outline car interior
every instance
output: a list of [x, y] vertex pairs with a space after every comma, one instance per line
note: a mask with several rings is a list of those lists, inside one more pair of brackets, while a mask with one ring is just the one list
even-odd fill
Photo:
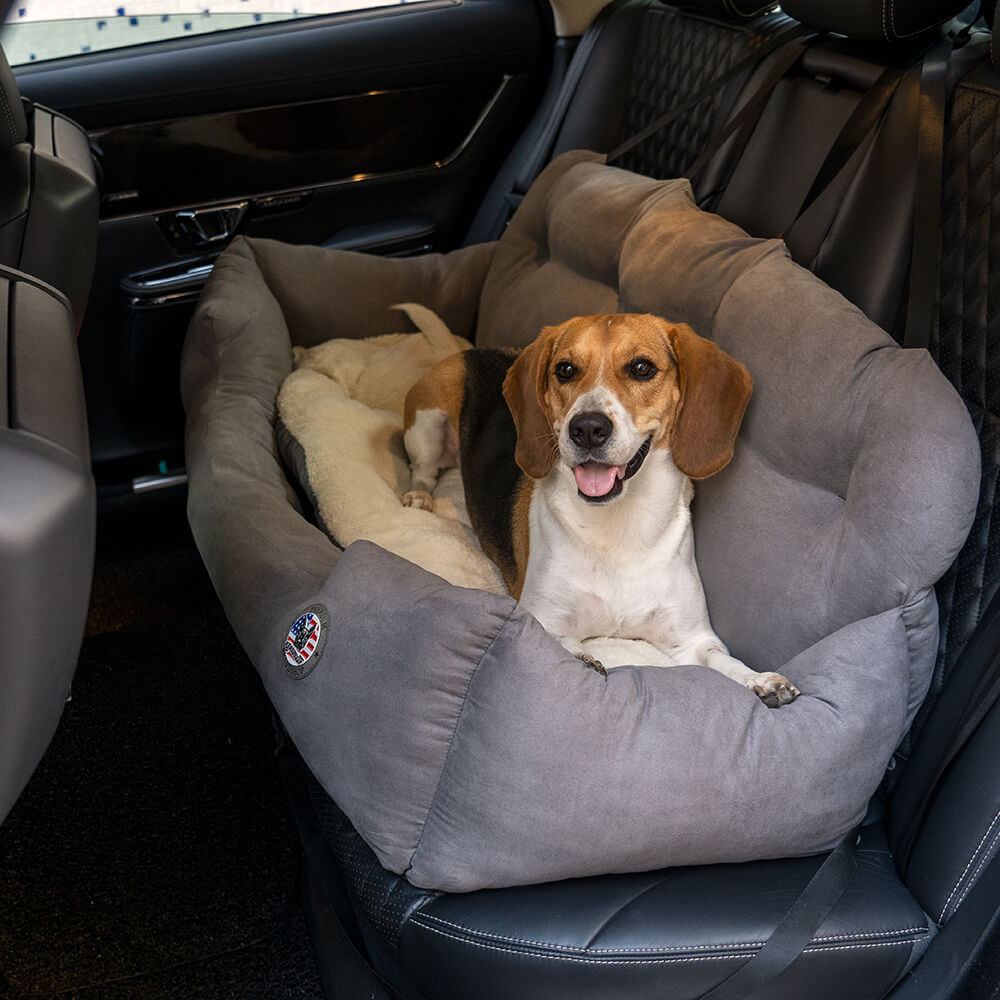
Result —
[[[862, 998], [986, 1000], [1000, 995], [1000, 792], [993, 762], [1000, 735], [1000, 572], [992, 517], [998, 473], [998, 344], [1000, 52], [991, 43], [999, 13], [991, 0], [786, 0], [781, 6], [749, 0], [551, 0], [423, 0], [0, 67], [3, 193], [0, 277], [6, 283], [0, 447], [0, 623], [0, 996], [442, 998]], [[472, 306], [440, 308], [453, 330], [488, 346], [525, 345], [512, 334], [524, 291], [495, 281], [491, 254], [561, 265], [564, 247], [522, 242], [556, 211], [546, 199], [569, 164], [614, 173], [639, 200], [620, 210], [632, 226], [654, 183], [690, 182], [690, 203], [756, 252], [771, 251], [837, 300], [849, 321], [881, 327], [900, 373], [926, 362], [960, 403], [980, 476], [953, 552], [917, 595], [937, 617], [912, 626], [932, 647], [928, 680], [913, 697], [903, 738], [877, 770], [863, 819], [820, 851], [598, 871], [453, 890], [392, 867], [366, 822], [365, 794], [380, 795], [363, 734], [406, 730], [420, 692], [387, 721], [362, 718], [345, 745], [324, 731], [342, 719], [330, 705], [302, 708], [274, 677], [266, 632], [322, 599], [331, 639], [407, 627], [436, 637], [363, 573], [409, 576], [376, 552], [323, 538], [309, 495], [275, 413], [271, 372], [288, 372], [296, 339], [248, 330], [259, 300], [244, 276], [258, 266], [285, 305], [303, 274], [324, 290], [341, 316], [302, 306], [308, 342], [389, 333], [368, 318], [403, 300], [476, 275]], [[818, 338], [786, 335], [754, 389], [767, 399], [767, 374], [807, 366], [818, 383], [854, 341], [834, 323]], [[908, 401], [938, 432], [920, 460], [950, 482], [965, 446], [930, 395]], [[594, 226], [577, 245], [581, 314], [602, 281], [625, 303], [628, 273], [600, 279], [606, 233]], [[916, 544], [929, 552], [953, 530], [939, 511], [923, 512], [936, 527]], [[345, 793], [330, 772], [365, 774], [360, 795]], [[843, 423], [877, 427], [874, 406]], [[855, 779], [847, 766], [828, 775], [832, 787]], [[775, 289], [756, 288], [764, 315]], [[218, 484], [240, 483], [236, 505]], [[219, 302], [235, 317], [223, 333]], [[870, 537], [856, 551], [882, 552]]]

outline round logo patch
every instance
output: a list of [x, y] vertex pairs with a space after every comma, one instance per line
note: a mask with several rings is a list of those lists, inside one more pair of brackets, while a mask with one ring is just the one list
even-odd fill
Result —
[[302, 612], [289, 629], [284, 642], [284, 652], [286, 663], [286, 670], [293, 679], [299, 679], [305, 676], [313, 669], [321, 654], [326, 641], [329, 626], [327, 610], [323, 605], [313, 605]]

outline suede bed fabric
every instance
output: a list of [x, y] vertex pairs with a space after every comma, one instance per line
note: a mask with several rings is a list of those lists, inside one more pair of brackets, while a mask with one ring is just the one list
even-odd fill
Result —
[[830, 848], [859, 819], [893, 749], [905, 714], [908, 666], [902, 611], [895, 609], [849, 624], [789, 661], [784, 671], [809, 694], [776, 711], [722, 675], [701, 666], [616, 668], [605, 678], [583, 666], [511, 599], [455, 587], [368, 542], [355, 542], [317, 596], [320, 603], [337, 611], [337, 624], [320, 664], [301, 683], [301, 699], [312, 706], [314, 724], [295, 735], [302, 755], [384, 865], [422, 887], [457, 892], [604, 873], [807, 854]]
[[[697, 555], [714, 627], [734, 652], [756, 670], [780, 670], [804, 692], [792, 705], [771, 711], [742, 687], [703, 667], [622, 667], [603, 677], [581, 666], [509, 598], [458, 588], [364, 541], [352, 544], [333, 568], [337, 549], [292, 508], [273, 445], [273, 395], [289, 367], [288, 330], [277, 314], [300, 315], [293, 265], [282, 268], [281, 308], [266, 287], [268, 259], [283, 257], [280, 247], [244, 243], [224, 254], [189, 333], [185, 363], [192, 524], [224, 604], [304, 759], [386, 866], [424, 887], [461, 891], [608, 872], [808, 854], [827, 849], [860, 818], [926, 689], [937, 644], [935, 582], [957, 554], [971, 523], [978, 490], [978, 444], [964, 405], [924, 351], [903, 351], [844, 299], [790, 261], [781, 242], [757, 240], [694, 205], [686, 181], [654, 182], [602, 164], [594, 154], [572, 153], [558, 159], [538, 178], [498, 246], [439, 259], [429, 280], [419, 261], [399, 261], [427, 297], [394, 287], [380, 300], [382, 261], [347, 262], [376, 323], [380, 302], [421, 301], [435, 310], [453, 294], [469, 296], [450, 315], [478, 316], [478, 345], [526, 344], [543, 325], [593, 311], [647, 311], [690, 324], [748, 366], [756, 385], [731, 466], [697, 486], [694, 510]], [[283, 636], [303, 607], [325, 608], [332, 626], [309, 672], [295, 680], [284, 667]], [[343, 260], [318, 259], [303, 283], [334, 283]], [[369, 324], [358, 335], [385, 331]]]
[[[237, 238], [217, 262], [188, 331], [182, 359], [181, 386], [186, 413], [185, 445], [189, 482], [188, 513], [195, 539], [232, 625], [251, 659], [260, 667], [276, 628], [285, 636], [287, 609], [299, 606], [322, 584], [336, 564], [341, 550], [320, 530], [303, 517], [295, 487], [289, 483], [277, 453], [275, 426], [277, 393], [292, 367], [292, 344], [310, 347], [334, 337], [359, 337], [405, 329], [406, 320], [392, 305], [416, 300], [441, 316], [455, 334], [472, 339], [478, 294], [495, 247], [488, 243], [445, 256], [435, 254], [404, 260], [377, 258], [347, 252]], [[282, 676], [262, 678], [278, 711], [294, 731], [298, 694], [287, 689]]]

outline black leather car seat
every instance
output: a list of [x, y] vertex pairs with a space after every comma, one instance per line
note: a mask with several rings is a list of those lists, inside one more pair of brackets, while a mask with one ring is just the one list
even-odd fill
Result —
[[[892, 42], [846, 37], [858, 22], [852, 8], [828, 13], [826, 0], [792, 0], [779, 11], [757, 3], [728, 3], [723, 0], [691, 0], [679, 7], [654, 0], [629, 0], [605, 15], [561, 123], [546, 147], [544, 127], [557, 102], [554, 95], [513, 151], [491, 189], [469, 233], [470, 242], [499, 235], [489, 228], [531, 180], [542, 148], [555, 155], [577, 147], [613, 154], [616, 147], [664, 114], [708, 90], [707, 95], [613, 161], [616, 165], [656, 179], [681, 176], [696, 168], [692, 183], [698, 203], [741, 225], [751, 236], [784, 237], [794, 258], [844, 294], [876, 322], [891, 330], [902, 306], [909, 255], [917, 158], [899, 152], [917, 145], [920, 58], [934, 40], [926, 34]], [[804, 212], [805, 199], [848, 121], [889, 68], [898, 68], [903, 76], [879, 120]], [[773, 52], [739, 71], [739, 67], [799, 22], [816, 36], [799, 59], [769, 91], [768, 80], [783, 52]], [[710, 154], [713, 137], [759, 93], [767, 99], [746, 142], [740, 133]], [[830, 35], [819, 27], [833, 24], [844, 36]], [[711, 84], [734, 73], [721, 88]]]
[[52, 111], [21, 100], [13, 75], [0, 51], [0, 338], [0, 636], [0, 822], [5, 818], [40, 760], [58, 724], [71, 685], [84, 629], [93, 565], [95, 529], [95, 489], [90, 467], [87, 422], [76, 337], [90, 288], [97, 237], [98, 195], [94, 167], [85, 134], [74, 123]]
[[0, 50], [0, 177], [5, 178], [0, 193], [0, 263], [36, 277], [61, 291], [71, 302], [77, 328], [81, 323], [90, 288], [96, 252], [99, 192], [95, 166], [86, 134], [76, 123], [52, 110], [23, 99], [5, 56]]
[[[1000, 789], [990, 759], [1000, 735], [1000, 707], [992, 709], [940, 779], [927, 787], [1000, 641], [993, 505], [999, 460], [994, 372], [1000, 346], [994, 329], [996, 237], [995, 133], [1000, 123], [1000, 69], [981, 59], [954, 91], [948, 125], [940, 317], [931, 350], [968, 403], [983, 443], [984, 484], [975, 528], [955, 567], [939, 586], [943, 630], [935, 704], [928, 704], [909, 764], [900, 760], [901, 777], [873, 807], [861, 835], [858, 872], [819, 932], [793, 965], [754, 996], [777, 998], [868, 997], [921, 998], [955, 995], [956, 982], [967, 987], [978, 974], [991, 991], [996, 987], [996, 923], [1000, 910]], [[407, 997], [702, 997], [757, 951], [821, 862], [814, 858], [603, 877], [458, 896], [424, 892], [380, 868], [371, 852], [286, 743], [281, 750], [310, 864], [307, 893], [318, 939], [337, 943], [342, 976], [352, 946], [365, 954], [391, 989]], [[829, 268], [841, 267], [877, 315], [893, 320], [902, 301], [916, 191], [912, 170], [916, 147], [918, 81], [915, 73], [904, 77], [878, 132], [868, 139], [843, 179], [821, 245]], [[836, 39], [824, 42], [771, 97], [800, 119], [820, 124], [796, 185], [807, 188], [811, 174], [869, 83], [897, 57], [906, 68], [915, 51]], [[783, 217], [766, 171], [768, 162], [792, 170], [798, 138], [780, 131], [777, 114], [764, 117], [718, 206], [756, 214], [762, 230]], [[573, 104], [564, 131], [565, 145], [592, 145], [566, 129], [591, 109]], [[634, 38], [644, 16], [630, 10], [630, 29], [601, 39]], [[893, 261], [866, 283], [872, 262], [884, 254]], [[953, 58], [956, 73], [966, 72], [970, 53]], [[809, 2], [787, 5], [807, 20]]]
[[[959, 78], [952, 95], [946, 124], [938, 288], [938, 320], [931, 333], [929, 351], [965, 401], [980, 436], [982, 479], [976, 517], [966, 545], [937, 588], [940, 609], [941, 641], [930, 693], [914, 725], [915, 739], [898, 753], [899, 777], [888, 800], [888, 828], [897, 863], [910, 890], [941, 927], [940, 962], [922, 964], [913, 984], [899, 995], [904, 998], [929, 996], [955, 973], [945, 954], [948, 942], [983, 940], [987, 957], [980, 959], [979, 980], [994, 990], [999, 979], [997, 939], [987, 929], [996, 921], [1000, 888], [1000, 783], [996, 779], [995, 755], [1000, 735], [1000, 709], [994, 704], [953, 759], [949, 752], [958, 733], [982, 711], [981, 702], [1000, 650], [1000, 561], [997, 557], [996, 489], [1000, 478], [1000, 400], [994, 373], [1000, 357], [1000, 337], [993, 315], [997, 307], [997, 141], [1000, 136], [1000, 52], [993, 43], [985, 57]], [[992, 13], [993, 39], [1000, 28], [1000, 17]]]
[[[700, 205], [721, 214], [757, 237], [784, 236], [794, 259], [841, 292], [881, 326], [892, 330], [902, 303], [908, 266], [916, 158], [900, 153], [917, 145], [920, 58], [933, 41], [926, 34], [893, 43], [849, 38], [855, 18], [851, 10], [819, 0], [794, 0], [783, 5], [783, 12], [754, 13], [760, 4], [732, 5], [716, 0], [693, 0], [681, 11], [653, 0], [633, 0], [614, 13], [597, 42], [554, 145], [554, 153], [581, 147], [607, 152], [655, 118], [686, 99], [793, 22], [788, 15], [820, 34], [774, 88], [746, 145], [724, 144], [692, 181]], [[776, 53], [624, 154], [615, 164], [660, 179], [686, 174], [712, 137], [756, 93], [781, 53]], [[845, 124], [888, 67], [906, 71], [881, 118], [808, 210], [802, 213], [803, 201]], [[827, 36], [818, 26], [832, 23], [844, 36]]]
[[[497, 238], [513, 207], [550, 157], [576, 148], [607, 152], [674, 106], [692, 98], [723, 74], [735, 74], [723, 87], [713, 91], [626, 154], [617, 165], [656, 178], [682, 176], [732, 114], [739, 97], [755, 69], [755, 53], [768, 40], [795, 23], [768, 4], [720, 0], [692, 0], [681, 8], [654, 0], [628, 0], [607, 6], [592, 27], [589, 46], [586, 35], [574, 48], [572, 39], [557, 39], [551, 81], [538, 112], [512, 150], [483, 201], [467, 235], [468, 244]], [[724, 155], [706, 166], [695, 186], [698, 193], [719, 187], [728, 160]]]

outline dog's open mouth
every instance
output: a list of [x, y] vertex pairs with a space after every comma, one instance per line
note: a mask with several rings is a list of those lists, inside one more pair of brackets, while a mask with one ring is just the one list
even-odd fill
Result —
[[573, 468], [579, 494], [585, 501], [592, 503], [607, 502], [622, 493], [623, 483], [638, 472], [650, 449], [651, 436], [643, 442], [639, 449], [626, 465], [615, 466], [592, 462], [583, 463]]

